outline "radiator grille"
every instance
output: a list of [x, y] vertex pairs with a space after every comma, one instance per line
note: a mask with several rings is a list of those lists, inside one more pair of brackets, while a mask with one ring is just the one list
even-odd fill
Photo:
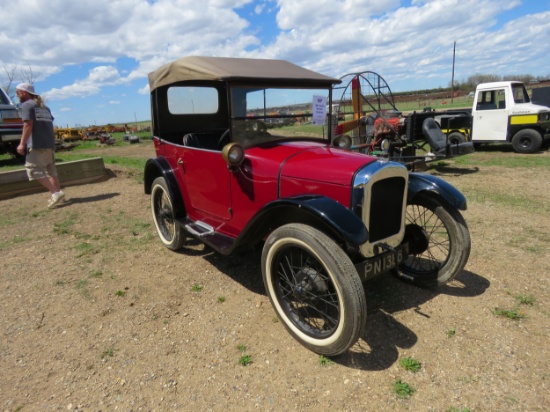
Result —
[[375, 182], [372, 187], [369, 222], [370, 222], [369, 233], [369, 242], [372, 243], [400, 233], [403, 211], [403, 194], [405, 190], [406, 181], [401, 177], [392, 177]]

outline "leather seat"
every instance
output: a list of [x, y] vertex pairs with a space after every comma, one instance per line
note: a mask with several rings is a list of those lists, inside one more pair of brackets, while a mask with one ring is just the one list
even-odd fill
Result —
[[454, 156], [467, 154], [474, 152], [473, 142], [468, 142], [453, 144], [449, 143], [446, 135], [441, 130], [434, 118], [428, 117], [423, 121], [422, 128], [422, 132], [426, 140], [435, 154], [443, 154], [447, 156]]

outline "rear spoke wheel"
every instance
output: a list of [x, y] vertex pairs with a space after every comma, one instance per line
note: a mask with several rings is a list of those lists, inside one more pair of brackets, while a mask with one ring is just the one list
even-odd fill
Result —
[[165, 179], [160, 177], [153, 181], [151, 193], [151, 208], [156, 228], [160, 238], [163, 243], [168, 249], [177, 250], [181, 248], [185, 240], [185, 232], [176, 222], [172, 199], [171, 199]]

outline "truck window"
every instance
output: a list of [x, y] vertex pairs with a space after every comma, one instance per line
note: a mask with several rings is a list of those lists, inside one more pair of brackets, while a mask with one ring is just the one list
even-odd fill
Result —
[[529, 103], [530, 99], [524, 85], [520, 83], [512, 83], [512, 90], [513, 98], [515, 103]]
[[476, 110], [491, 110], [504, 109], [506, 108], [505, 97], [505, 89], [496, 89], [498, 90], [483, 91], [478, 94], [478, 99], [476, 105]]

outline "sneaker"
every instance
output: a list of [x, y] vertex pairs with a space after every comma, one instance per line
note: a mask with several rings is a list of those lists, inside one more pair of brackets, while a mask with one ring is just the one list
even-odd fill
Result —
[[50, 200], [48, 204], [48, 208], [52, 208], [61, 202], [65, 195], [66, 194], [62, 191], [60, 191], [51, 195], [51, 196]]

